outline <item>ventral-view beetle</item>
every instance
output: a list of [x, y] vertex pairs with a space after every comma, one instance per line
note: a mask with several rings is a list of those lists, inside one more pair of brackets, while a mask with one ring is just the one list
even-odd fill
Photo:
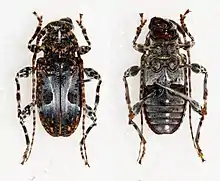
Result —
[[[34, 34], [28, 44], [28, 49], [33, 53], [32, 66], [21, 69], [17, 74], [15, 79], [17, 88], [17, 92], [16, 97], [17, 101], [18, 117], [24, 132], [27, 146], [23, 156], [22, 164], [28, 160], [33, 146], [36, 123], [36, 105], [38, 110], [41, 123], [48, 134], [54, 137], [64, 136], [65, 137], [72, 135], [77, 128], [82, 116], [82, 138], [80, 142], [80, 148], [82, 159], [85, 160], [85, 164], [89, 166], [87, 158], [85, 140], [88, 134], [96, 124], [96, 112], [99, 101], [99, 94], [100, 86], [102, 81], [100, 76], [96, 71], [91, 68], [84, 68], [82, 57], [80, 56], [89, 52], [91, 48], [91, 44], [86, 30], [82, 24], [82, 14], [80, 14], [80, 19], [76, 21], [79, 26], [82, 30], [82, 33], [88, 45], [86, 46], [79, 46], [77, 39], [73, 31], [73, 21], [69, 18], [63, 18], [57, 21], [50, 22], [46, 26], [42, 28], [42, 16], [38, 16], [36, 12], [34, 13], [37, 17], [39, 23]], [[26, 106], [22, 110], [21, 103], [20, 86], [19, 79], [32, 76], [32, 102]], [[95, 78], [98, 82], [96, 90], [95, 102], [93, 108], [86, 104], [85, 93], [85, 83], [90, 81]], [[32, 140], [30, 141], [28, 132], [25, 123], [25, 118], [31, 115], [32, 112], [33, 118], [33, 127]], [[92, 120], [93, 124], [86, 129], [85, 128], [85, 118], [86, 116]], [[42, 56], [38, 58], [39, 53], [42, 53]], [[88, 77], [86, 80], [84, 74]], [[35, 44], [31, 43], [36, 40]]]
[[[154, 17], [150, 20], [148, 33], [144, 44], [138, 44], [136, 43], [142, 29], [148, 20], [143, 20], [143, 13], [140, 14], [141, 20], [140, 25], [137, 29], [133, 42], [133, 48], [142, 53], [140, 64], [140, 66], [133, 66], [126, 70], [123, 77], [125, 88], [125, 96], [129, 112], [129, 124], [133, 125], [137, 131], [141, 140], [140, 145], [139, 158], [138, 158], [140, 165], [145, 152], [145, 147], [146, 141], [143, 135], [143, 119], [145, 119], [148, 125], [153, 132], [158, 135], [169, 134], [173, 134], [181, 126], [186, 109], [187, 101], [189, 105], [189, 119], [191, 134], [194, 146], [200, 158], [205, 161], [202, 151], [199, 145], [200, 130], [205, 116], [207, 113], [207, 97], [208, 93], [207, 88], [207, 80], [208, 74], [206, 70], [203, 66], [196, 63], [191, 63], [190, 56], [190, 50], [194, 43], [194, 38], [189, 32], [184, 22], [185, 16], [191, 11], [187, 10], [183, 15], [180, 15], [180, 24], [179, 24], [172, 20], [158, 17]], [[202, 106], [195, 100], [191, 96], [191, 72], [204, 74], [203, 97], [204, 102]], [[140, 84], [139, 101], [132, 106], [131, 103], [127, 78], [135, 76], [140, 72]], [[191, 119], [191, 111], [192, 109], [201, 116], [195, 138], [193, 133]], [[141, 128], [133, 121], [134, 117], [140, 113], [141, 118]], [[185, 51], [185, 54], [181, 53], [180, 50]]]

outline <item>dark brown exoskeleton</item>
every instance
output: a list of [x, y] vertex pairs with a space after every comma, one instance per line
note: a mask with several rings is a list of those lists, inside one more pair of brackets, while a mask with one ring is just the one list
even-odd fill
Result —
[[[91, 48], [91, 43], [88, 38], [86, 29], [82, 26], [82, 14], [80, 14], [80, 20], [76, 21], [82, 30], [83, 35], [89, 46], [79, 46], [77, 39], [73, 32], [73, 24], [71, 18], [63, 18], [57, 21], [50, 22], [42, 29], [42, 16], [38, 16], [36, 12], [33, 13], [37, 16], [39, 23], [34, 34], [28, 44], [29, 50], [34, 53], [32, 60], [32, 66], [24, 68], [18, 72], [15, 79], [17, 87], [17, 92], [16, 96], [18, 104], [18, 117], [25, 134], [26, 143], [27, 147], [24, 153], [22, 164], [28, 160], [32, 149], [34, 139], [36, 123], [36, 113], [35, 108], [37, 106], [41, 122], [47, 133], [54, 137], [64, 136], [65, 137], [71, 136], [78, 127], [82, 114], [82, 129], [83, 135], [80, 144], [80, 148], [82, 159], [85, 160], [85, 164], [89, 166], [87, 158], [85, 140], [88, 134], [96, 124], [96, 112], [99, 101], [99, 94], [100, 86], [102, 81], [100, 75], [96, 71], [91, 68], [84, 68], [83, 62], [81, 55], [88, 53]], [[19, 79], [28, 77], [32, 75], [32, 102], [22, 109], [21, 108], [20, 86]], [[85, 93], [85, 82], [91, 81], [93, 79], [98, 80], [96, 91], [95, 102], [93, 108], [86, 104]], [[25, 124], [25, 118], [31, 115], [31, 111], [33, 114], [33, 130], [31, 143]], [[92, 120], [93, 124], [85, 130], [85, 118], [86, 116]], [[43, 51], [43, 56], [37, 59], [37, 54]], [[84, 72], [88, 78], [89, 79], [84, 79]], [[32, 45], [32, 43], [36, 38], [36, 43]]]
[[[157, 17], [152, 18], [149, 25], [149, 32], [146, 37], [146, 40], [144, 44], [137, 44], [136, 42], [141, 32], [141, 30], [147, 21], [143, 19], [143, 13], [140, 14], [141, 18], [141, 25], [137, 28], [136, 35], [133, 41], [133, 45], [134, 49], [142, 53], [140, 66], [133, 66], [125, 71], [123, 79], [125, 86], [125, 95], [129, 113], [129, 124], [132, 124], [139, 134], [141, 140], [138, 160], [140, 164], [145, 153], [145, 147], [146, 141], [143, 135], [143, 117], [145, 117], [147, 123], [151, 130], [158, 135], [174, 133], [181, 125], [186, 109], [187, 102], [189, 102], [189, 119], [191, 134], [194, 146], [197, 151], [200, 158], [205, 161], [201, 150], [199, 144], [200, 131], [204, 118], [207, 113], [207, 80], [208, 74], [206, 70], [203, 66], [196, 63], [191, 63], [190, 56], [190, 49], [194, 44], [194, 37], [189, 33], [184, 21], [185, 15], [191, 11], [187, 10], [184, 15], [180, 15], [181, 26], [174, 21]], [[204, 102], [202, 107], [198, 102], [191, 98], [191, 71], [204, 74], [204, 89], [203, 98]], [[140, 71], [140, 88], [139, 101], [132, 107], [128, 89], [127, 77], [136, 76]], [[201, 116], [196, 135], [194, 138], [191, 120], [191, 108]], [[140, 129], [133, 120], [135, 116], [140, 113], [141, 117], [141, 127]], [[186, 51], [187, 55], [180, 53], [180, 48]], [[187, 40], [187, 35], [192, 40], [190, 41]]]

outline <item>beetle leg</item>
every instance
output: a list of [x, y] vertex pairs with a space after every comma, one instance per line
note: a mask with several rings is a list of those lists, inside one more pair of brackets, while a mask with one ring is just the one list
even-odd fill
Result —
[[[133, 124], [133, 125], [139, 134], [139, 135], [141, 139], [139, 153], [138, 161], [141, 165], [141, 162], [145, 154], [145, 147], [146, 141], [144, 137], [143, 136], [143, 119], [142, 108], [147, 98], [151, 97], [154, 93], [155, 95], [155, 91], [151, 93], [150, 94], [143, 98], [138, 102], [134, 105], [133, 106], [132, 110], [133, 114], [133, 116], [135, 116], [140, 113], [141, 115], [141, 131], [138, 127], [132, 120], [132, 119], [129, 120], [129, 124]], [[141, 146], [143, 143], [143, 151], [141, 155]]]
[[131, 115], [135, 115], [134, 114], [131, 107], [131, 102], [130, 98], [129, 91], [128, 83], [126, 78], [129, 77], [136, 76], [140, 70], [140, 67], [138, 66], [133, 66], [131, 67], [124, 72], [123, 81], [124, 81], [125, 89], [125, 94], [126, 102], [128, 106], [129, 114], [129, 119]]
[[153, 91], [153, 92], [149, 94], [145, 97], [140, 100], [140, 101], [135, 104], [134, 104], [132, 109], [135, 115], [139, 114], [141, 110], [144, 103], [145, 103], [146, 99], [148, 99], [148, 98], [156, 95], [155, 92], [157, 91]]
[[[80, 150], [83, 150], [83, 146], [87, 137], [89, 133], [92, 129], [93, 127], [97, 125], [96, 122], [97, 118], [96, 115], [95, 110], [90, 107], [91, 106], [86, 105], [86, 116], [90, 119], [91, 119], [93, 123], [88, 127], [83, 138], [81, 139], [80, 144]], [[88, 160], [86, 164], [90, 167], [88, 163]]]
[[[43, 20], [42, 22], [43, 16], [38, 16], [39, 15], [35, 12], [32, 13], [37, 16], [38, 22], [38, 25], [33, 36], [32, 37], [29, 41], [28, 44], [28, 49], [34, 53], [33, 55], [32, 62], [32, 98], [32, 102], [35, 102], [35, 86], [36, 81], [35, 76], [37, 74], [35, 74], [37, 54], [38, 53], [44, 48], [39, 46], [42, 36], [46, 34], [47, 29], [45, 27], [42, 31], [41, 29], [42, 25]], [[34, 106], [32, 111], [33, 115], [33, 124], [32, 139], [30, 145], [30, 150], [29, 148], [29, 144], [26, 150], [24, 155], [22, 164], [26, 161], [27, 161], [31, 153], [32, 147], [34, 142], [34, 138], [36, 127], [36, 111]], [[36, 37], [36, 45], [32, 45], [31, 43], [33, 42]]]
[[[82, 133], [83, 138], [86, 138], [85, 137], [85, 124], [86, 110], [86, 106], [85, 89], [85, 85], [84, 81], [83, 81], [80, 82], [81, 86], [81, 94], [82, 100], [81, 98], [82, 104]], [[88, 162], [86, 148], [85, 139], [84, 139], [83, 139], [83, 143], [81, 147], [80, 145], [80, 150], [82, 159], [85, 161], [85, 166], [86, 164], [89, 168], [89, 164]], [[83, 61], [81, 61], [80, 66], [80, 74], [82, 78], [82, 80], [84, 80], [84, 72]]]
[[[94, 112], [92, 113], [88, 113], [91, 114], [90, 118], [92, 121], [95, 120], [96, 120], [96, 116], [95, 113], [97, 109], [97, 107], [99, 103], [99, 95], [100, 87], [102, 82], [101, 77], [98, 72], [97, 73], [94, 69], [90, 68], [83, 68], [83, 73], [85, 73], [88, 78], [89, 76], [89, 79], [85, 80], [84, 79], [83, 86], [85, 81], [86, 82], [87, 82], [93, 79], [99, 80], [98, 81], [98, 83], [96, 89], [96, 95], [95, 99], [94, 108], [90, 110], [90, 106], [86, 105], [85, 106], [86, 112], [85, 110], [86, 114], [88, 114], [87, 112], [89, 109], [89, 112]], [[88, 133], [89, 133], [93, 126], [95, 126], [94, 123], [86, 130], [86, 132], [83, 136], [82, 141], [81, 139], [80, 150], [83, 150], [82, 147], [85, 142], [85, 138], [86, 138]], [[86, 165], [90, 166], [89, 165], [87, 159], [87, 158], [86, 159]], [[94, 113], [95, 118], [91, 117]], [[81, 152], [81, 154], [84, 159], [84, 156]], [[85, 155], [85, 156], [86, 158], [88, 156]], [[85, 150], [85, 145], [84, 148]]]
[[188, 65], [190, 64], [185, 64], [184, 66], [189, 68], [195, 73], [200, 73], [204, 74], [203, 89], [203, 99], [204, 101], [203, 106], [202, 110], [203, 108], [203, 115], [207, 115], [207, 98], [208, 94], [207, 83], [208, 73], [205, 67], [203, 67], [203, 66], [196, 63], [191, 63], [193, 64]]
[[79, 53], [82, 55], [88, 53], [91, 49], [91, 47], [89, 46], [80, 46], [79, 49]]
[[140, 26], [137, 27], [136, 34], [133, 40], [133, 47], [135, 50], [140, 52], [143, 53], [147, 50], [147, 46], [142, 44], [137, 44], [137, 40], [140, 35], [142, 29], [145, 24], [146, 24], [147, 20], [145, 19], [143, 19], [143, 13], [141, 13], [139, 14], [141, 18], [140, 22], [141, 22]]
[[32, 67], [26, 67], [22, 69], [16, 74], [15, 80], [17, 89], [16, 95], [17, 103], [17, 107], [18, 117], [20, 117], [21, 111], [21, 100], [20, 87], [19, 78], [27, 78], [31, 75], [32, 71]]
[[[144, 83], [145, 85], [144, 80], [145, 82], [144, 77], [144, 70], [142, 70], [144, 69], [140, 70], [140, 85], [139, 100], [143, 99], [144, 95]], [[142, 142], [142, 139], [140, 142], [139, 151], [139, 155], [137, 160], [140, 164], [145, 154], [145, 150], [146, 150], [145, 146]], [[144, 117], [143, 114], [143, 110], [142, 108], [140, 112], [141, 120], [141, 125], [140, 130], [142, 135], [144, 134], [143, 131], [143, 121]], [[145, 63], [145, 60], [142, 56], [140, 66], [143, 67], [144, 67]], [[149, 45], [150, 43], [149, 39], [146, 35], [146, 39], [145, 44]]]
[[195, 112], [199, 113], [201, 115], [203, 114], [202, 110], [203, 110], [202, 106], [196, 101], [186, 95], [171, 88], [163, 85], [159, 83], [154, 83], [157, 85], [175, 94], [180, 97], [189, 102]]
[[33, 103], [31, 103], [26, 106], [25, 107], [21, 112], [20, 116], [19, 117], [19, 118], [22, 122], [23, 125], [25, 122], [24, 120], [29, 116], [31, 115], [31, 111], [34, 109], [32, 108], [36, 105]]
[[94, 108], [93, 108], [95, 112], [97, 109], [97, 107], [99, 103], [99, 101], [100, 95], [99, 97], [100, 87], [102, 82], [101, 77], [98, 72], [97, 73], [94, 69], [90, 68], [84, 68], [84, 71], [85, 73], [89, 78], [98, 80], [98, 83], [96, 89], [96, 95], [94, 104]]
[[91, 130], [96, 124], [96, 119], [97, 121], [96, 114], [97, 107], [99, 103], [99, 95], [100, 87], [102, 82], [101, 77], [98, 72], [97, 73], [94, 69], [90, 68], [84, 68], [84, 72], [90, 79], [87, 79], [83, 81], [86, 82], [93, 80], [91, 79], [94, 79], [98, 80], [98, 83], [96, 89], [96, 94], [94, 106], [93, 110], [90, 106], [86, 105], [86, 111], [87, 117], [89, 117], [93, 122], [93, 124], [87, 128], [87, 129], [85, 133], [84, 140], [83, 137], [80, 143], [80, 150], [83, 150], [82, 147], [88, 134]]
[[[189, 32], [184, 21], [186, 17], [186, 13], [187, 14], [190, 12], [189, 9], [182, 15], [181, 13], [180, 16], [181, 27], [184, 32], [183, 33], [184, 43], [182, 48], [185, 50], [186, 50], [188, 58], [188, 64], [191, 64], [191, 60], [190, 49], [195, 43], [194, 38]], [[189, 105], [189, 122], [191, 135], [194, 146], [197, 151], [200, 158], [204, 161], [203, 155], [199, 145], [197, 141], [195, 141], [193, 133], [191, 117], [191, 112], [192, 108], [190, 104]], [[191, 71], [189, 67], [188, 70], [188, 96], [191, 97], [192, 88], [191, 87]], [[188, 42], [186, 37], [186, 33], [191, 39], [191, 42]], [[185, 59], [186, 61], [186, 56]], [[204, 117], [203, 115], [202, 117]], [[185, 46], [186, 45], [188, 46]]]
[[184, 42], [186, 43], [182, 43], [178, 44], [179, 48], [184, 48], [182, 49], [186, 50], [192, 47], [194, 45], [189, 41]]
[[199, 125], [198, 125], [196, 134], [195, 141], [196, 144], [198, 149], [198, 153], [202, 160], [203, 161], [205, 161], [204, 157], [203, 159], [203, 154], [201, 149], [199, 145], [200, 132], [202, 125], [202, 124], [204, 120], [204, 116], [207, 115], [207, 98], [208, 94], [207, 83], [208, 73], [205, 67], [202, 66], [198, 64], [193, 63], [192, 65], [191, 63], [191, 68], [193, 72], [198, 73], [200, 73], [205, 74], [204, 78], [204, 82], [203, 87], [204, 85], [203, 92], [204, 90], [203, 95], [203, 101], [204, 101], [202, 109], [202, 115], [200, 119]]
[[139, 66], [133, 66], [131, 67], [124, 72], [124, 78], [131, 77], [132, 76], [136, 76], [139, 72], [141, 69]]
[[[25, 107], [21, 112], [20, 117], [19, 115], [20, 123], [21, 125], [25, 135], [26, 145], [27, 146], [25, 151], [23, 155], [23, 159], [21, 163], [23, 165], [25, 161], [27, 161], [28, 158], [30, 154], [29, 149], [30, 151], [30, 141], [27, 129], [25, 125], [24, 126], [25, 120], [26, 118], [31, 115], [31, 111], [32, 111], [35, 105], [34, 103], [31, 103], [26, 106]], [[29, 151], [29, 155], [28, 153]]]
[[91, 43], [88, 37], [86, 29], [82, 24], [82, 18], [83, 14], [80, 14], [80, 18], [81, 19], [77, 20], [76, 21], [82, 30], [83, 35], [88, 45], [89, 46], [83, 46], [79, 47], [79, 52], [81, 55], [84, 54], [88, 53], [91, 49]]
[[[129, 77], [136, 76], [139, 72], [142, 69], [138, 66], [133, 66], [131, 67], [124, 72], [123, 81], [124, 81], [125, 89], [125, 97], [129, 112], [129, 116], [128, 114], [129, 120], [129, 124], [133, 125], [133, 126], [137, 132], [140, 138], [141, 142], [143, 145], [143, 150], [145, 150], [145, 147], [146, 141], [142, 133], [142, 132], [137, 125], [133, 120], [136, 115], [133, 111], [131, 106], [131, 102], [130, 98], [129, 91], [128, 83], [126, 78]], [[141, 164], [141, 160], [139, 160], [140, 165]], [[143, 157], [143, 156], [144, 155], [140, 156]], [[138, 105], [137, 106], [138, 108]]]
[[203, 157], [203, 154], [201, 149], [199, 145], [200, 132], [202, 125], [202, 124], [204, 120], [204, 116], [207, 115], [207, 98], [208, 94], [207, 83], [208, 73], [205, 67], [203, 67], [203, 66], [196, 63], [191, 63], [193, 64], [188, 64], [182, 65], [189, 68], [195, 73], [200, 73], [204, 74], [203, 92], [203, 101], [204, 101], [202, 109], [202, 115], [200, 119], [199, 125], [198, 125], [195, 139], [196, 147], [196, 148], [198, 151], [199, 156], [201, 157], [202, 161], [205, 161]]
[[[92, 120], [93, 124], [88, 127], [85, 133], [85, 135], [84, 139], [86, 139], [89, 133], [93, 127], [97, 125], [96, 122], [97, 119], [95, 110], [90, 107], [91, 106], [86, 105], [86, 113], [87, 111], [86, 115], [88, 118]], [[83, 137], [80, 142], [81, 148], [83, 144]]]
[[21, 109], [21, 100], [20, 87], [19, 78], [28, 78], [32, 73], [32, 67], [26, 67], [22, 69], [17, 73], [17, 74], [15, 78], [17, 90], [16, 96], [18, 107], [17, 105], [18, 118], [20, 119], [20, 123], [24, 132], [26, 141], [26, 146], [27, 146], [25, 151], [23, 155], [23, 162], [22, 160], [21, 164], [24, 164], [25, 161], [27, 161], [27, 155], [30, 148], [30, 141], [27, 129], [25, 125], [24, 124], [24, 119], [28, 116], [30, 116], [32, 110], [35, 105], [34, 103], [31, 103], [28, 105], [22, 110]]
[[200, 158], [201, 158], [203, 162], [205, 161], [202, 151], [199, 145], [200, 130], [204, 119], [204, 116], [207, 114], [206, 109], [206, 104], [204, 104], [203, 108], [199, 103], [186, 95], [174, 90], [170, 88], [165, 86], [158, 83], [155, 83], [159, 86], [175, 94], [188, 101], [190, 104], [193, 110], [200, 114], [201, 116], [200, 121], [198, 126], [196, 135], [195, 140], [195, 144], [197, 145], [194, 145]]
[[[185, 55], [184, 58], [186, 63], [191, 64], [191, 60], [190, 49], [195, 43], [194, 39], [190, 33], [189, 33], [185, 23], [184, 20], [186, 16], [190, 11], [188, 10], [182, 15], [181, 13], [180, 16], [181, 28], [182, 28], [184, 32], [183, 31], [184, 44], [182, 45], [189, 45], [188, 47], [186, 46], [182, 48], [185, 50], [186, 50], [188, 59], [188, 61], [187, 62]], [[200, 148], [198, 144], [196, 144], [193, 132], [192, 125], [191, 112], [192, 114], [192, 107], [189, 103], [189, 123], [191, 135], [193, 143], [194, 146], [197, 151], [200, 158], [201, 158], [203, 162], [204, 160], [201, 149]], [[191, 99], [192, 88], [191, 83], [191, 71], [189, 67], [188, 70], [188, 77], [185, 78], [188, 78], [188, 95]], [[191, 39], [191, 43], [188, 43], [185, 32], [186, 32]], [[186, 72], [186, 69], [185, 70]], [[187, 81], [186, 82], [187, 84]]]
[[38, 15], [36, 12], [33, 12], [33, 13], [36, 17], [37, 15], [38, 25], [33, 36], [32, 37], [29, 41], [28, 44], [28, 49], [32, 52], [34, 52], [37, 46], [35, 45], [33, 45], [31, 44], [38, 35], [40, 33], [42, 25], [42, 21], [43, 17]]
[[[201, 149], [199, 145], [199, 135], [200, 133], [198, 131], [200, 131], [201, 126], [204, 119], [204, 114], [206, 111], [206, 100], [203, 102], [205, 103], [203, 107], [204, 109], [202, 109], [202, 116], [200, 120], [198, 128], [197, 127], [197, 134], [195, 140], [194, 139], [192, 127], [191, 118], [191, 105], [189, 105], [189, 120], [190, 124], [191, 134], [193, 141], [194, 146], [197, 151], [197, 152], [199, 156], [202, 160], [204, 163], [205, 159], [203, 158], [203, 154]], [[191, 11], [187, 10], [183, 15], [181, 13], [180, 16], [180, 20], [182, 28], [191, 39], [191, 48], [195, 43], [194, 38], [189, 32], [184, 21], [186, 17], [186, 13], [187, 14]], [[188, 78], [189, 86], [188, 84], [189, 92], [189, 97], [191, 97], [191, 75], [190, 66], [188, 69]], [[186, 48], [188, 59], [188, 64], [191, 64], [191, 59], [190, 52], [189, 48]], [[186, 44], [188, 43], [185, 34], [183, 34], [184, 42]], [[205, 94], [205, 91], [204, 92]]]

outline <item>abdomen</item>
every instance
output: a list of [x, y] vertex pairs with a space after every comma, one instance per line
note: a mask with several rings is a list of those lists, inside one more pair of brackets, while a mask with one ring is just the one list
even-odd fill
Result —
[[[153, 132], [157, 134], [171, 134], [173, 133], [179, 128], [184, 116], [186, 104], [185, 100], [177, 96], [162, 88], [156, 87], [155, 85], [154, 89], [157, 89], [157, 93], [156, 96], [149, 97], [145, 102], [144, 107], [144, 113], [147, 123]], [[184, 87], [179, 85], [178, 91], [184, 92], [185, 88]]]

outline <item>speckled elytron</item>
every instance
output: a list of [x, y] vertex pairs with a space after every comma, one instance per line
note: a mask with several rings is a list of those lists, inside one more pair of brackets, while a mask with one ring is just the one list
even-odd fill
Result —
[[[146, 40], [144, 44], [137, 44], [136, 42], [140, 34], [143, 27], [147, 21], [143, 19], [143, 13], [140, 14], [141, 18], [141, 25], [137, 28], [136, 35], [133, 41], [133, 45], [134, 49], [142, 53], [140, 66], [132, 66], [124, 73], [125, 95], [129, 113], [129, 124], [132, 124], [137, 131], [141, 139], [139, 155], [139, 162], [140, 164], [145, 152], [145, 147], [146, 141], [143, 135], [143, 117], [144, 117], [151, 130], [158, 135], [174, 133], [181, 125], [186, 109], [187, 102], [189, 102], [189, 119], [191, 134], [194, 146], [196, 149], [200, 158], [204, 161], [202, 150], [200, 148], [199, 144], [200, 130], [204, 117], [207, 113], [207, 81], [208, 73], [204, 67], [196, 63], [191, 63], [190, 56], [190, 49], [194, 44], [194, 39], [188, 30], [184, 22], [185, 15], [191, 11], [187, 10], [184, 15], [180, 15], [181, 26], [174, 21], [157, 17], [152, 18], [149, 24], [149, 32], [146, 37]], [[204, 74], [204, 92], [203, 96], [204, 102], [203, 106], [200, 106], [199, 103], [191, 98], [191, 71]], [[139, 98], [141, 100], [131, 107], [127, 77], [136, 76], [140, 71], [140, 91]], [[195, 139], [193, 133], [191, 121], [191, 108], [201, 116]], [[141, 117], [141, 127], [140, 129], [133, 120], [133, 118], [140, 113]], [[187, 55], [180, 53], [181, 49], [186, 51]], [[190, 41], [187, 40], [187, 35], [192, 40]]]
[[[34, 53], [31, 67], [26, 67], [18, 72], [15, 79], [17, 87], [17, 92], [16, 96], [18, 104], [18, 117], [25, 134], [27, 148], [24, 153], [22, 164], [27, 161], [30, 155], [34, 140], [36, 121], [36, 115], [35, 107], [37, 106], [39, 112], [39, 116], [42, 124], [45, 129], [51, 136], [56, 137], [60, 136], [67, 137], [74, 133], [78, 126], [82, 115], [82, 129], [83, 135], [80, 144], [80, 149], [83, 160], [85, 160], [85, 164], [89, 166], [86, 151], [85, 140], [88, 134], [96, 124], [96, 112], [99, 101], [99, 93], [101, 82], [101, 77], [96, 71], [91, 68], [84, 68], [81, 55], [88, 53], [91, 48], [91, 44], [87, 35], [86, 29], [82, 26], [82, 14], [80, 14], [80, 20], [76, 21], [82, 30], [82, 32], [89, 46], [79, 46], [77, 39], [73, 32], [73, 24], [71, 18], [63, 18], [58, 21], [51, 22], [42, 29], [42, 16], [38, 16], [36, 12], [33, 13], [37, 16], [39, 23], [34, 34], [28, 44], [29, 50]], [[26, 106], [22, 111], [21, 107], [21, 102], [19, 78], [26, 78], [30, 76], [32, 74], [32, 102]], [[85, 95], [85, 82], [91, 81], [93, 79], [98, 80], [94, 108], [92, 108], [86, 104]], [[33, 128], [32, 141], [30, 142], [28, 133], [25, 125], [24, 125], [26, 117], [31, 115], [31, 111], [33, 114]], [[93, 124], [85, 130], [85, 117], [87, 116], [92, 120]], [[43, 51], [43, 56], [37, 59], [37, 54]], [[84, 79], [84, 72], [88, 78], [89, 79]], [[36, 39], [36, 44], [31, 43]]]

